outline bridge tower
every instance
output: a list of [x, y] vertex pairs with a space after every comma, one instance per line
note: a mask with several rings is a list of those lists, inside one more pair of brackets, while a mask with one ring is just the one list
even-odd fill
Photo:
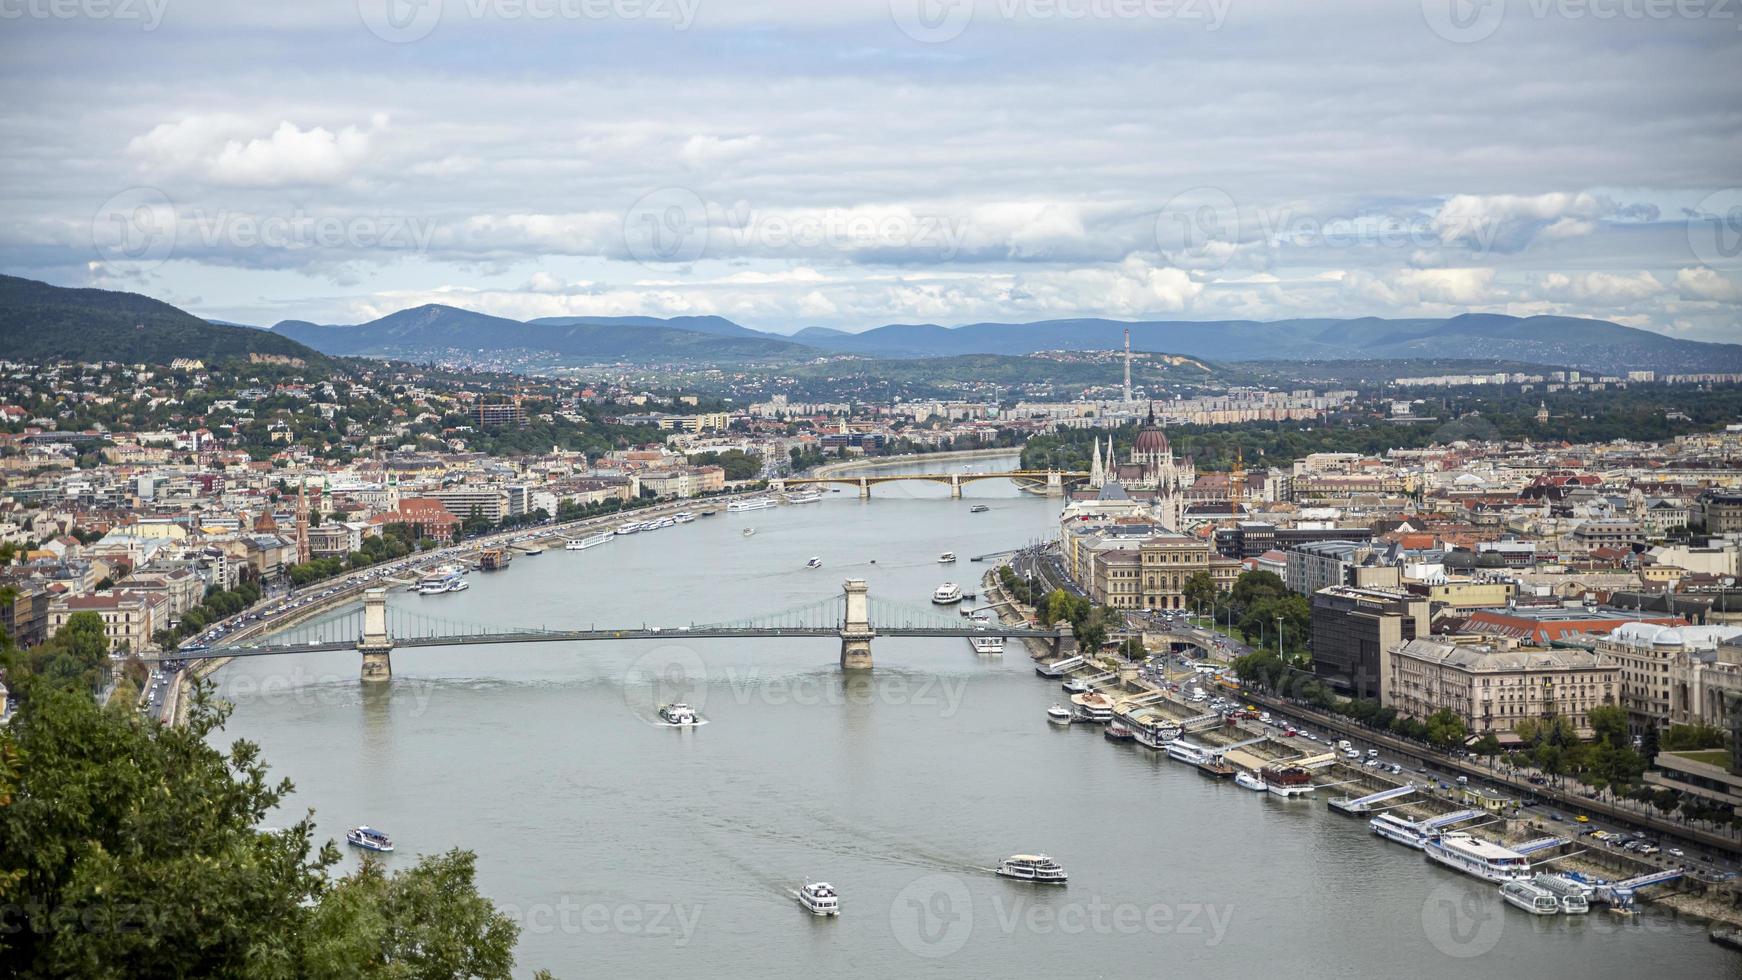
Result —
[[1050, 640], [1052, 654], [1054, 659], [1075, 656], [1078, 652], [1078, 646], [1075, 640], [1073, 626], [1067, 621], [1060, 621], [1053, 627], [1058, 631], [1058, 635]]
[[950, 495], [952, 499], [960, 499], [962, 496], [962, 482], [960, 474], [950, 474]]
[[386, 589], [382, 587], [373, 587], [365, 590], [364, 599], [363, 632], [356, 646], [362, 657], [361, 680], [366, 681], [385, 681], [391, 678], [391, 666], [390, 655], [393, 644], [387, 628], [386, 609]]
[[868, 608], [868, 587], [864, 579], [847, 579], [843, 586], [845, 602], [844, 616], [840, 632], [841, 640], [840, 667], [845, 670], [867, 670], [872, 667], [871, 642], [875, 634], [869, 621]]
[[860, 499], [867, 500], [871, 498], [870, 483], [866, 477], [861, 476], [858, 480], [858, 491]]
[[1049, 497], [1063, 496], [1064, 492], [1062, 473], [1057, 468], [1050, 468], [1047, 472], [1045, 495]]
[[786, 480], [779, 478], [774, 478], [769, 481], [769, 487], [772, 492], [781, 493], [785, 492], [786, 488]]

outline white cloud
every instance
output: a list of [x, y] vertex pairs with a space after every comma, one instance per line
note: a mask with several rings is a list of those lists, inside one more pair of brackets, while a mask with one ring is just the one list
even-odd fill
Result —
[[1457, 194], [1448, 199], [1433, 217], [1433, 225], [1443, 241], [1483, 252], [1511, 253], [1521, 251], [1537, 237], [1564, 238], [1588, 234], [1596, 228], [1595, 219], [1614, 209], [1610, 202], [1586, 192], [1558, 192], [1527, 196], [1509, 194], [1491, 195]]
[[274, 187], [290, 185], [330, 185], [349, 179], [369, 157], [372, 135], [386, 126], [385, 116], [375, 116], [370, 131], [347, 125], [335, 132], [319, 125], [305, 130], [288, 120], [279, 122], [267, 136], [246, 136], [253, 124], [242, 117], [230, 114], [196, 115], [158, 125], [130, 141], [126, 150], [149, 174], [194, 174], [218, 184], [242, 187]]
[[739, 137], [717, 137], [698, 133], [686, 139], [679, 156], [688, 167], [699, 170], [741, 158], [755, 151], [761, 143], [761, 138], [755, 135]]
[[1596, 272], [1568, 274], [1564, 273], [1551, 273], [1542, 277], [1535, 290], [1546, 298], [1580, 303], [1589, 307], [1626, 306], [1664, 292], [1665, 286], [1649, 272], [1641, 271], [1631, 274]]
[[1742, 302], [1742, 286], [1735, 281], [1707, 267], [1681, 268], [1676, 274], [1676, 284], [1680, 297], [1687, 300], [1704, 301], [1733, 304]]

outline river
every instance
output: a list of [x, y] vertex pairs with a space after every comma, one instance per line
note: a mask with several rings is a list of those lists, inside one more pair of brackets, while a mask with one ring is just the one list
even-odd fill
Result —
[[[1742, 976], [1742, 959], [1706, 941], [1699, 925], [1650, 911], [1636, 917], [1535, 918], [1500, 904], [1492, 888], [1434, 865], [1312, 802], [1255, 795], [1129, 745], [1111, 746], [1090, 726], [1049, 727], [1043, 712], [1062, 692], [1036, 676], [1017, 643], [1001, 658], [978, 658], [961, 639], [877, 639], [872, 674], [844, 680], [834, 639], [698, 640], [399, 650], [391, 684], [362, 687], [354, 653], [239, 660], [217, 674], [220, 692], [238, 706], [219, 742], [245, 736], [297, 787], [285, 812], [315, 808], [322, 832], [337, 837], [357, 822], [386, 827], [399, 843], [390, 868], [454, 846], [477, 851], [481, 890], [522, 921], [518, 973], [548, 966], [560, 977], [698, 974], [715, 977], [1340, 976]], [[967, 558], [1047, 536], [1059, 504], [991, 481], [967, 485], [965, 502], [930, 484], [880, 485], [867, 503], [848, 490], [814, 504], [717, 516], [587, 550], [518, 558], [506, 572], [472, 575], [469, 591], [431, 598], [395, 592], [390, 602], [470, 623], [547, 628], [711, 623], [799, 606], [837, 593], [844, 577], [866, 578], [873, 597], [922, 605], [945, 578], [970, 589], [985, 567]], [[1055, 856], [1072, 874], [1069, 887], [1046, 889], [997, 879], [986, 871], [1005, 855], [1039, 850]], [[843, 894], [839, 919], [813, 919], [788, 893], [807, 878], [832, 881]], [[654, 704], [676, 696], [695, 703], [709, 723], [687, 732], [654, 724]], [[946, 549], [962, 557], [952, 568], [934, 561]], [[1000, 460], [949, 465], [1002, 469]]]

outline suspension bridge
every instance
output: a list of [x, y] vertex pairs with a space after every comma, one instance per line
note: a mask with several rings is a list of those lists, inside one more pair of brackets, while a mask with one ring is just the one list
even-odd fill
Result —
[[875, 475], [853, 475], [775, 478], [770, 480], [771, 490], [781, 492], [795, 486], [833, 484], [856, 487], [861, 498], [870, 498], [872, 486], [883, 483], [910, 481], [932, 482], [947, 485], [950, 489], [952, 498], [961, 498], [964, 483], [983, 480], [1000, 479], [1012, 480], [1024, 489], [1039, 490], [1050, 496], [1062, 496], [1066, 484], [1089, 479], [1090, 473], [1051, 469], [990, 472], [947, 472]]
[[563, 629], [531, 628], [470, 623], [388, 606], [386, 588], [366, 589], [360, 605], [338, 615], [273, 633], [256, 643], [187, 648], [147, 660], [178, 661], [355, 650], [362, 655], [362, 676], [366, 681], [391, 677], [391, 653], [396, 648], [671, 639], [838, 637], [841, 643], [840, 665], [844, 669], [870, 669], [872, 639], [879, 637], [958, 637], [993, 636], [1042, 639], [1050, 643], [1056, 656], [1075, 650], [1070, 625], [1062, 623], [1055, 629], [978, 622], [933, 608], [873, 599], [863, 579], [848, 579], [840, 594], [786, 610], [722, 622], [669, 626], [632, 625]]

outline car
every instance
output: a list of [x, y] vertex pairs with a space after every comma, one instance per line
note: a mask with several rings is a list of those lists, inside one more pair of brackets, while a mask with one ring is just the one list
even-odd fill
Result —
[[1389, 772], [1392, 774], [1401, 774], [1403, 771], [1403, 766], [1396, 764], [1392, 764], [1389, 768]]
[[1548, 820], [1555, 822], [1562, 822], [1564, 818], [1559, 813], [1553, 812], [1548, 813]]
[[1583, 824], [1589, 823], [1589, 815], [1581, 814], [1575, 818], [1576, 822]]
[[1679, 858], [1685, 857], [1684, 851], [1678, 848], [1669, 848], [1665, 850], [1668, 855]]

